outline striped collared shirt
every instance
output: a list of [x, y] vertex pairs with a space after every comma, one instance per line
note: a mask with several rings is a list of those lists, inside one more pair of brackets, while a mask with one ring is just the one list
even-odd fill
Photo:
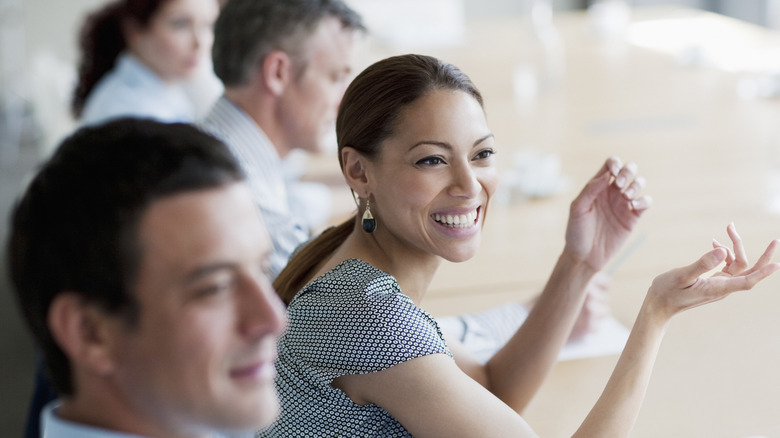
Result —
[[247, 176], [251, 191], [258, 205], [274, 246], [274, 251], [271, 257], [271, 269], [274, 277], [284, 268], [290, 255], [296, 247], [308, 239], [310, 232], [304, 221], [291, 213], [282, 160], [266, 135], [252, 118], [223, 95], [216, 103], [200, 125], [205, 130], [225, 142], [239, 162]]

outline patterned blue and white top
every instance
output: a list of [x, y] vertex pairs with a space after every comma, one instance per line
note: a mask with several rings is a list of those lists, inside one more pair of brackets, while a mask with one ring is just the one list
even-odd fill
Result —
[[390, 275], [361, 260], [350, 259], [308, 284], [295, 297], [289, 305], [289, 328], [279, 343], [276, 386], [281, 400], [281, 416], [268, 430], [258, 432], [257, 437], [381, 437], [401, 437], [412, 436], [388, 412], [376, 405], [357, 405], [341, 391], [331, 386], [331, 382], [339, 376], [377, 372], [414, 358], [439, 353], [451, 355], [437, 324], [432, 316], [415, 305], [410, 298], [402, 293], [396, 280]]

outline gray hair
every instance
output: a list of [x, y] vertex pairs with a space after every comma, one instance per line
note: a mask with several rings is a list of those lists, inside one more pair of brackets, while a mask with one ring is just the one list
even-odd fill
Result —
[[272, 51], [282, 50], [296, 60], [300, 57], [303, 41], [312, 34], [321, 20], [326, 17], [333, 17], [338, 19], [347, 30], [366, 31], [361, 17], [341, 0], [229, 0], [223, 8], [215, 24], [214, 41], [212, 52], [214, 71], [226, 87], [244, 85], [248, 83], [255, 69]]

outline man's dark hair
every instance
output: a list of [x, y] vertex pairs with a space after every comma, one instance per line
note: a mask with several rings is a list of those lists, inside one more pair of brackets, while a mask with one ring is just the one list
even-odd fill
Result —
[[300, 63], [305, 61], [300, 58], [305, 39], [312, 34], [322, 19], [328, 17], [333, 17], [339, 20], [345, 29], [365, 32], [365, 27], [360, 16], [341, 0], [229, 0], [221, 11], [215, 25], [212, 55], [214, 71], [226, 87], [246, 85], [256, 68], [272, 51], [280, 50], [285, 52]]
[[141, 254], [137, 238], [138, 221], [151, 203], [158, 199], [183, 192], [217, 187], [244, 179], [239, 165], [221, 142], [191, 125], [159, 123], [151, 120], [121, 119], [101, 125], [80, 129], [63, 142], [48, 161], [40, 168], [13, 210], [8, 248], [9, 272], [18, 303], [29, 327], [43, 351], [52, 380], [60, 394], [73, 395], [76, 390], [71, 379], [70, 361], [54, 340], [47, 324], [48, 310], [54, 298], [62, 292], [76, 293], [86, 302], [123, 319], [130, 326], [135, 325], [139, 308], [133, 292]]

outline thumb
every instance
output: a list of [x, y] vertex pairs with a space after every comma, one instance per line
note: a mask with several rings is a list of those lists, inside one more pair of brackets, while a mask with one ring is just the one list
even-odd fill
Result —
[[692, 280], [696, 279], [701, 275], [715, 268], [726, 259], [727, 254], [727, 250], [721, 247], [718, 247], [705, 254], [695, 262], [688, 266], [683, 268], [682, 269], [684, 276]]
[[571, 206], [572, 213], [579, 214], [589, 211], [594, 201], [602, 191], [607, 188], [611, 177], [610, 171], [604, 171], [604, 172], [590, 180], [583, 188], [582, 190]]

